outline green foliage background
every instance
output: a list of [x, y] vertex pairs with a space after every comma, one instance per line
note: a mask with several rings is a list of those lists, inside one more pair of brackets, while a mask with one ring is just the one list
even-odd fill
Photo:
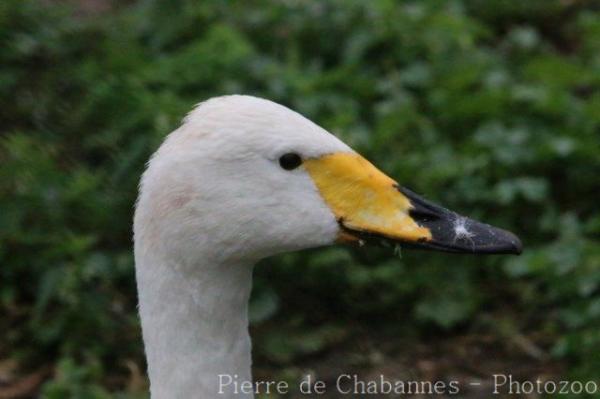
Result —
[[137, 316], [131, 238], [131, 221], [138, 179], [149, 156], [194, 104], [208, 97], [230, 93], [255, 94], [287, 105], [332, 131], [403, 184], [458, 211], [514, 231], [524, 240], [525, 252], [521, 257], [473, 258], [404, 251], [401, 258], [391, 256], [391, 249], [357, 250], [337, 247], [286, 255], [264, 261], [257, 269], [252, 306], [258, 364], [290, 365], [300, 356], [330, 347], [353, 325], [395, 331], [416, 340], [423, 334], [444, 336], [477, 328], [543, 333], [539, 344], [576, 376], [592, 376], [600, 367], [600, 24], [598, 2], [541, 0], [515, 2], [496, 0], [432, 1], [190, 1], [145, 0], [119, 6], [106, 13], [87, 15], [59, 3], [28, 0], [1, 0], [0, 9], [0, 356], [19, 360], [25, 369], [41, 364], [54, 364], [57, 372], [43, 387], [44, 397], [106, 397], [115, 387], [109, 377], [127, 373], [126, 360], [144, 367]]

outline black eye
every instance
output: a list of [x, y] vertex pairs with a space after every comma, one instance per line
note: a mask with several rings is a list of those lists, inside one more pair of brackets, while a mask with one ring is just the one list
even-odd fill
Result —
[[298, 154], [294, 153], [286, 153], [279, 158], [279, 163], [282, 168], [286, 170], [292, 170], [296, 168], [301, 165], [302, 161], [301, 157]]

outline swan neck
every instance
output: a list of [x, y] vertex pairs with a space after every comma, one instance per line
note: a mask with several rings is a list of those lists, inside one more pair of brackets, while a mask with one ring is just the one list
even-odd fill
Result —
[[235, 393], [219, 384], [227, 378], [222, 376], [236, 376], [240, 380], [251, 381], [251, 345], [248, 330], [248, 303], [252, 282], [252, 265], [236, 263], [186, 264], [180, 262], [150, 259], [146, 263], [143, 258], [136, 266], [142, 328], [147, 359], [152, 399], [173, 398], [253, 398]]

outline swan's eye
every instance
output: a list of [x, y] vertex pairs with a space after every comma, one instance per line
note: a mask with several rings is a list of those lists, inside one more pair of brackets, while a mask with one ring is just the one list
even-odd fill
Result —
[[286, 153], [279, 158], [279, 163], [282, 168], [286, 170], [292, 170], [296, 168], [301, 165], [302, 161], [301, 157], [296, 153]]

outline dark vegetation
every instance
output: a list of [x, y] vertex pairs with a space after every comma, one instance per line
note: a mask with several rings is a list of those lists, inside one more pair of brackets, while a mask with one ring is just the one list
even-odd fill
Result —
[[[0, 395], [91, 398], [144, 396], [144, 362], [137, 316], [131, 238], [131, 221], [138, 179], [149, 156], [194, 104], [211, 96], [246, 92], [286, 104], [332, 131], [403, 184], [455, 210], [514, 231], [525, 241], [523, 256], [478, 258], [405, 251], [398, 258], [390, 248], [362, 250], [335, 247], [286, 255], [264, 261], [257, 269], [251, 309], [257, 376], [296, 379], [308, 368], [372, 370], [396, 362], [395, 354], [413, 359], [399, 365], [419, 373], [441, 363], [436, 379], [460, 373], [468, 357], [482, 373], [492, 364], [508, 370], [528, 362], [528, 376], [552, 373], [581, 378], [597, 378], [600, 367], [600, 23], [598, 2], [573, 0], [357, 1], [254, 1], [244, 2], [148, 0], [128, 3], [86, 2], [87, 6], [50, 1], [1, 0], [0, 9]], [[478, 347], [484, 354], [469, 356]]]

